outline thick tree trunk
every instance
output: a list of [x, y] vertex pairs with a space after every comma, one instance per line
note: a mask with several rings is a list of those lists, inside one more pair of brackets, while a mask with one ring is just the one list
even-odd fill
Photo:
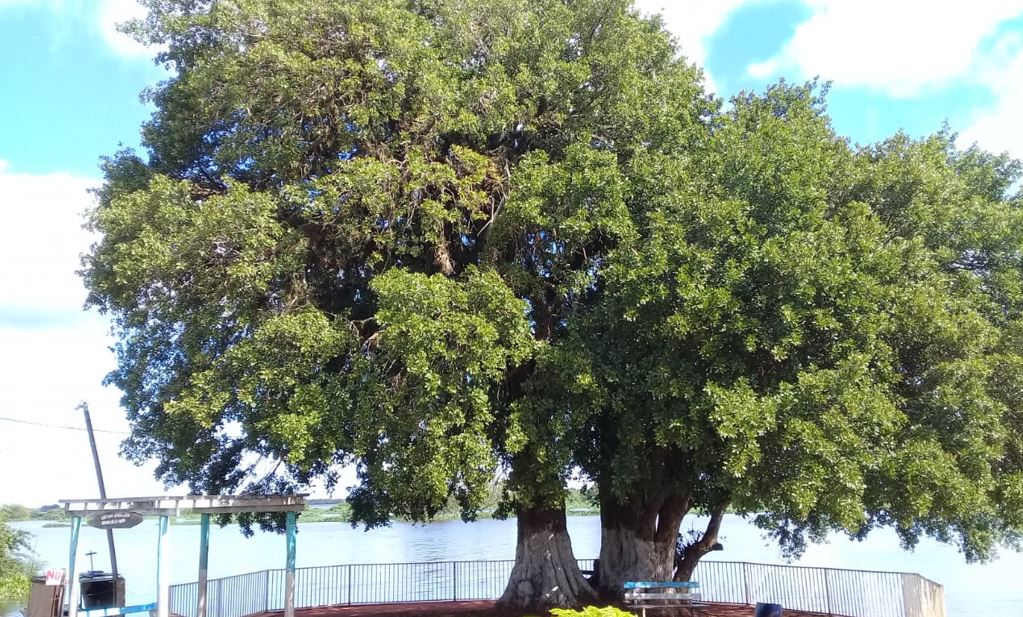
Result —
[[551, 608], [562, 607], [567, 608], [578, 607], [596, 600], [596, 594], [580, 570], [572, 549], [566, 526], [566, 516], [564, 507], [554, 509], [538, 508], [521, 509], [518, 514], [516, 560], [505, 591], [498, 603], [501, 608], [545, 613]]
[[676, 565], [674, 576], [675, 581], [690, 581], [700, 560], [714, 548], [718, 541], [718, 536], [723, 516], [728, 504], [726, 503], [721, 505], [712, 512], [706, 528], [699, 541], [687, 547], [682, 558]]
[[622, 595], [624, 581], [671, 581], [674, 568], [675, 547], [679, 525], [688, 508], [688, 497], [681, 495], [674, 495], [669, 497], [645, 498], [635, 497], [624, 503], [619, 503], [609, 499], [601, 501], [601, 540], [599, 586], [603, 596], [616, 599]]

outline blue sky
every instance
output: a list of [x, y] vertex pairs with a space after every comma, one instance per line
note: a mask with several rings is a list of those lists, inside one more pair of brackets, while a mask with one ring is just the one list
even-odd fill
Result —
[[[138, 141], [139, 125], [151, 112], [138, 99], [141, 90], [166, 76], [151, 60], [152, 53], [116, 31], [115, 23], [139, 14], [134, 0], [0, 0], [0, 276], [0, 419], [0, 433], [0, 470], [32, 467], [30, 474], [7, 473], [0, 485], [0, 500], [36, 505], [95, 493], [86, 439], [80, 431], [24, 423], [82, 427], [82, 419], [74, 407], [83, 398], [93, 406], [95, 425], [111, 432], [99, 434], [111, 494], [147, 494], [159, 490], [148, 469], [136, 469], [113, 456], [127, 426], [113, 391], [99, 384], [113, 363], [105, 318], [80, 310], [85, 293], [74, 272], [91, 239], [81, 227], [81, 213], [92, 203], [86, 189], [97, 184], [99, 157]], [[871, 143], [901, 129], [918, 136], [935, 131], [947, 120], [965, 145], [976, 141], [989, 149], [1023, 155], [1023, 11], [1023, 0], [974, 0], [967, 2], [899, 0], [730, 0], [700, 1], [638, 0], [640, 10], [662, 13], [687, 57], [705, 67], [709, 86], [725, 97], [744, 89], [758, 90], [780, 77], [799, 82], [818, 76], [833, 83], [829, 105], [836, 129], [859, 144]]]

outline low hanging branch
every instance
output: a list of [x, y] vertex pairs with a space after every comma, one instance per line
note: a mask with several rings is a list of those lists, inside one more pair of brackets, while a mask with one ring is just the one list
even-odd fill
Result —
[[689, 534], [679, 534], [676, 546], [674, 581], [689, 581], [700, 559], [712, 551], [724, 549], [718, 540], [721, 524], [729, 504], [727, 500], [713, 510], [704, 531], [691, 530]]

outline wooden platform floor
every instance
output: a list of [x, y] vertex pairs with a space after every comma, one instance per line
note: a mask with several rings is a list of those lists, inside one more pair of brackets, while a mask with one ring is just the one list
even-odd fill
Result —
[[[296, 617], [385, 617], [398, 616], [425, 617], [524, 617], [529, 614], [496, 610], [494, 601], [466, 601], [457, 602], [404, 603], [400, 604], [343, 606], [305, 608], [296, 610]], [[740, 605], [712, 604], [707, 606], [703, 611], [704, 617], [754, 617], [755, 607]], [[786, 609], [784, 613], [785, 617], [821, 617], [820, 613], [808, 613]], [[249, 617], [282, 617], [282, 611], [272, 611]], [[648, 617], [656, 617], [658, 612], [647, 610]]]

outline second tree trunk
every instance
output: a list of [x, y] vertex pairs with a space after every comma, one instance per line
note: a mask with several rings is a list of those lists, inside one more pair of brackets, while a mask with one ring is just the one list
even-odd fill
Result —
[[675, 546], [681, 521], [688, 509], [688, 499], [684, 496], [657, 497], [652, 499], [636, 496], [623, 503], [610, 500], [601, 500], [601, 540], [599, 582], [603, 594], [611, 598], [620, 597], [623, 591], [622, 584], [628, 581], [671, 581], [674, 569]]

